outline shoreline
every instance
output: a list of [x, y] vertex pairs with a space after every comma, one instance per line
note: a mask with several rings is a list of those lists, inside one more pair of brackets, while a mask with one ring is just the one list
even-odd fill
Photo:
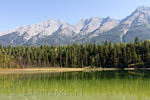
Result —
[[29, 73], [48, 73], [63, 72], [83, 72], [98, 71], [114, 71], [117, 70], [115, 71], [120, 70], [127, 70], [131, 71], [136, 70], [150, 70], [150, 68], [126, 68], [122, 69], [118, 68], [25, 68], [23, 69], [0, 69], [0, 74], [14, 74]]

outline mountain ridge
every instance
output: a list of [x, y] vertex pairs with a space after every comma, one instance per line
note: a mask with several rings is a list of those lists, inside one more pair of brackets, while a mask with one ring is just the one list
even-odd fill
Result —
[[1, 44], [5, 46], [12, 45], [16, 46], [17, 45], [63, 45], [75, 43], [83, 44], [88, 43], [98, 43], [102, 44], [103, 43], [107, 40], [113, 43], [120, 42], [133, 42], [136, 36], [140, 37], [141, 40], [145, 40], [150, 39], [150, 7], [140, 6], [135, 10], [135, 11], [125, 18], [121, 20], [119, 20], [113, 19], [109, 17], [105, 18], [94, 17], [80, 20], [77, 24], [73, 25], [63, 21], [59, 20], [48, 20], [40, 23], [24, 26], [19, 27], [15, 29], [7, 31], [7, 32], [0, 33], [0, 44]]

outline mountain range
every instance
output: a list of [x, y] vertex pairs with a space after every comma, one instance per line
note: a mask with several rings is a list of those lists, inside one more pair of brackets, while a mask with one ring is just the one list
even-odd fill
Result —
[[112, 42], [112, 43], [121, 42], [133, 42], [136, 36], [140, 38], [140, 40], [146, 40], [150, 39], [150, 7], [140, 6], [131, 14], [125, 18], [121, 20], [119, 20], [113, 19], [109, 17], [105, 18], [93, 17], [94, 18], [83, 19], [78, 23], [76, 25], [72, 25], [63, 21], [57, 20], [49, 20], [36, 24], [18, 27], [19, 28], [14, 29], [4, 32], [0, 33], [0, 44], [6, 46], [11, 45], [15, 46], [26, 45], [32, 45], [36, 46], [43, 45], [63, 45], [75, 43], [81, 44], [92, 43], [96, 43], [103, 44], [106, 40]]

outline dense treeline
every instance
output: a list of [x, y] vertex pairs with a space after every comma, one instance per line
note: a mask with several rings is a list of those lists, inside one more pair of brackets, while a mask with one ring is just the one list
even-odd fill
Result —
[[111, 67], [115, 68], [136, 67], [150, 67], [150, 41], [148, 41], [140, 42], [138, 38], [136, 38], [134, 43], [119, 43], [113, 44], [109, 42], [106, 41], [104, 45], [91, 44], [79, 45], [76, 44], [64, 46], [42, 46], [38, 47], [22, 46], [11, 47], [11, 46], [6, 47], [0, 46], [0, 67], [3, 68], [19, 68], [40, 67], [71, 67], [69, 68], [76, 67], [96, 67], [111, 68]]

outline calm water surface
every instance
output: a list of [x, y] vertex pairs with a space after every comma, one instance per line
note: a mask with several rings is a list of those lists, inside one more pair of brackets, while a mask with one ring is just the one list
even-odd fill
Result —
[[53, 73], [33, 74], [10, 74], [0, 75], [0, 100], [150, 100], [150, 71], [104, 71], [100, 72], [75, 72], [57, 73]]

